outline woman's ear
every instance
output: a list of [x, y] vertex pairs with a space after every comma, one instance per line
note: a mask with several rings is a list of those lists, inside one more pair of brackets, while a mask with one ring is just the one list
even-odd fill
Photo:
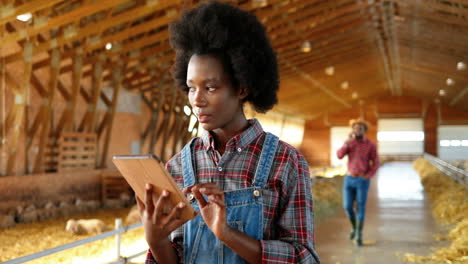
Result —
[[248, 95], [248, 90], [246, 86], [240, 86], [239, 89], [239, 95], [240, 99], [244, 100]]

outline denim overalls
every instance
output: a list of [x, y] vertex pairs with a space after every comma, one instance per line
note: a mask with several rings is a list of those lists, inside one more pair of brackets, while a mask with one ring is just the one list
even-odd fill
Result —
[[[255, 175], [252, 187], [231, 191], [224, 191], [225, 198], [227, 219], [229, 225], [257, 240], [261, 240], [263, 235], [263, 219], [262, 190], [267, 182], [279, 139], [272, 134], [267, 133]], [[212, 264], [219, 263], [248, 263], [228, 247], [218, 240], [205, 223], [200, 214], [196, 218], [191, 220], [184, 225], [184, 263], [188, 264], [195, 263]], [[197, 181], [192, 162], [192, 141], [183, 148], [182, 153], [182, 161], [184, 184], [184, 188], [194, 185]], [[195, 210], [199, 211], [198, 203], [194, 198], [191, 203]]]

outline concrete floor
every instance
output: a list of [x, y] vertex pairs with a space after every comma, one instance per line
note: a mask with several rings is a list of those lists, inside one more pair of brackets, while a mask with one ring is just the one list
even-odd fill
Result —
[[447, 245], [447, 242], [436, 242], [432, 235], [443, 233], [443, 229], [435, 223], [431, 214], [430, 205], [423, 193], [423, 188], [420, 183], [419, 177], [412, 167], [411, 162], [395, 162], [384, 164], [379, 170], [377, 175], [372, 179], [367, 205], [366, 218], [363, 235], [365, 246], [358, 247], [348, 239], [350, 224], [342, 208], [336, 214], [322, 221], [316, 225], [316, 248], [323, 264], [367, 264], [406, 263], [399, 257], [408, 252], [419, 255], [429, 255], [432, 247], [441, 247]]

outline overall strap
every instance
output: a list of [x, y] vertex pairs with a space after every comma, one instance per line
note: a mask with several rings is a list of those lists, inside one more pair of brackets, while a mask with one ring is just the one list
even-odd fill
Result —
[[272, 134], [267, 132], [265, 140], [263, 144], [261, 155], [257, 167], [253, 184], [256, 187], [262, 188], [266, 185], [271, 168], [273, 162], [279, 139], [278, 137]]
[[185, 145], [181, 152], [182, 167], [183, 173], [184, 184], [184, 188], [194, 185], [196, 180], [195, 177], [194, 169], [192, 161], [192, 153], [193, 145], [197, 138], [195, 136], [189, 143]]

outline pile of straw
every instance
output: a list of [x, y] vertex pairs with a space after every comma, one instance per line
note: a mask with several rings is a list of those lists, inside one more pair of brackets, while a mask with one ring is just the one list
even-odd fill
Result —
[[420, 158], [413, 163], [415, 169], [420, 175], [422, 183], [427, 194], [432, 202], [432, 209], [435, 219], [441, 223], [449, 225], [456, 225], [449, 233], [447, 238], [452, 242], [448, 247], [436, 249], [430, 256], [418, 256], [411, 254], [405, 254], [404, 260], [412, 262], [423, 262], [458, 263], [468, 263], [468, 192], [466, 187], [456, 182], [451, 178], [430, 164], [427, 160]]
[[330, 179], [324, 178], [318, 178], [315, 180], [312, 188], [313, 198], [315, 202], [327, 202], [335, 204], [341, 204], [341, 193], [339, 187], [339, 182], [334, 178]]
[[[0, 233], [0, 262], [12, 259], [69, 243], [75, 241], [80, 240], [95, 234], [85, 235], [78, 236], [65, 231], [66, 221], [72, 217], [63, 218], [31, 223], [22, 223], [18, 224], [13, 228], [2, 229]], [[33, 263], [41, 264], [52, 263], [104, 263], [116, 260], [115, 247], [116, 242], [114, 236], [91, 243], [34, 260]], [[144, 240], [144, 233], [143, 228], [138, 228], [122, 234], [121, 255], [128, 256], [149, 248]], [[130, 209], [103, 209], [71, 216], [76, 219], [82, 219], [97, 218], [103, 220], [108, 226], [114, 227], [115, 218], [125, 218]], [[139, 245], [137, 249], [130, 249], [130, 245]]]

